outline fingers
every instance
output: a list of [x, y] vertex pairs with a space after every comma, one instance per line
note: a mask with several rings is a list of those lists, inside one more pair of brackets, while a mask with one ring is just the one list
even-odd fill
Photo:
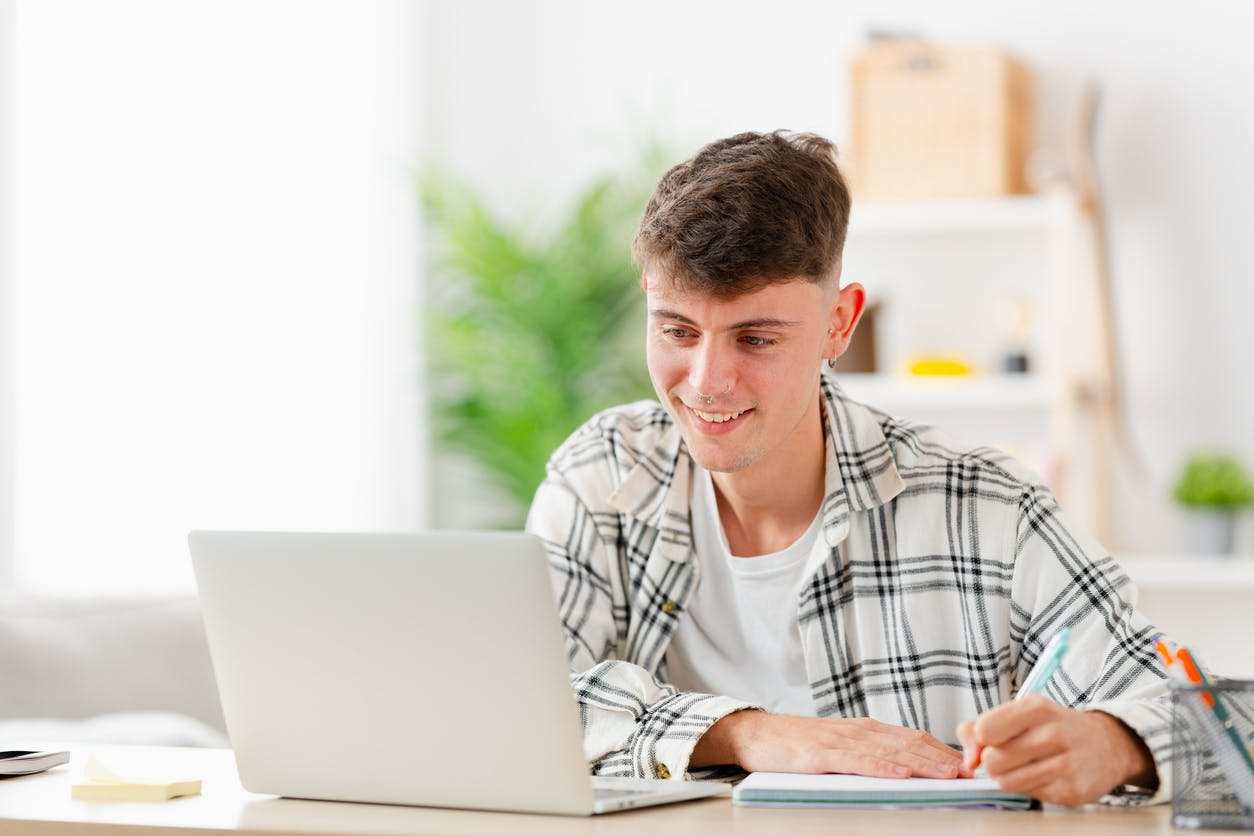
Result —
[[863, 775], [874, 777], [893, 778], [909, 778], [912, 771], [904, 765], [867, 753], [846, 749], [832, 749], [827, 751], [820, 764], [823, 771], [835, 773]]
[[961, 755], [923, 731], [903, 728], [864, 719], [852, 723], [846, 722], [832, 726], [831, 730], [840, 741], [833, 744], [836, 748], [847, 749], [908, 768], [913, 775], [934, 778], [955, 778], [961, 773]]
[[888, 732], [908, 741], [925, 744], [932, 749], [946, 762], [951, 760], [956, 761], [960, 759], [960, 753], [925, 731], [881, 724]]
[[966, 720], [959, 724], [956, 730], [956, 734], [963, 747], [964, 752], [974, 747], [976, 743], [974, 731], [975, 723], [971, 720]]
[[986, 747], [983, 751], [982, 758], [990, 776], [998, 778], [1030, 763], [1042, 761], [1063, 751], [1066, 747], [1058, 725], [1051, 723], [1027, 731], [1002, 745]]
[[963, 754], [962, 767], [965, 772], [971, 773], [979, 766], [981, 759], [981, 748], [975, 740], [975, 725], [973, 720], [967, 720], [958, 725], [956, 732], [957, 736], [963, 747]]
[[874, 738], [889, 753], [882, 756], [909, 767], [913, 775], [936, 778], [952, 778], [958, 775], [961, 764], [961, 754], [922, 731], [890, 726], [891, 731], [875, 733]]
[[974, 730], [976, 742], [986, 747], [1001, 745], [1031, 728], [1041, 725], [1048, 721], [1060, 708], [1057, 704], [1045, 697], [1038, 695], [1033, 695], [1006, 703], [982, 714], [975, 722]]
[[1059, 706], [1040, 726], [1025, 732], [998, 746], [985, 747], [984, 758], [991, 776], [1006, 790], [1027, 794], [1046, 802], [1067, 805], [1081, 804], [1096, 800], [1126, 780], [1127, 773], [1116, 747], [1091, 722], [1089, 713]]
[[891, 737], [882, 735], [880, 739], [888, 742], [873, 741], [868, 744], [875, 747], [872, 751], [879, 757], [908, 768], [911, 775], [933, 778], [957, 778], [960, 763], [956, 757], [948, 761], [942, 760], [929, 754], [921, 753], [916, 749], [903, 748]]
[[[1027, 763], [1004, 774], [995, 776], [999, 786], [1003, 791], [1034, 795], [1067, 774], [1068, 759], [1062, 755], [1056, 755], [1045, 759]], [[1071, 803], [1052, 799], [1041, 798], [1056, 803]]]

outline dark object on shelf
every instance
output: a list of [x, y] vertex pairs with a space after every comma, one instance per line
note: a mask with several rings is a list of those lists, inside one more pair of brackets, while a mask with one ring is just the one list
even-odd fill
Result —
[[877, 371], [876, 356], [876, 322], [882, 305], [877, 302], [867, 306], [846, 351], [837, 359], [836, 370], [843, 373], [873, 373]]
[[1030, 371], [1030, 367], [1029, 359], [1026, 353], [1020, 352], [1009, 352], [1003, 358], [1003, 371], [1012, 374], [1024, 374]]

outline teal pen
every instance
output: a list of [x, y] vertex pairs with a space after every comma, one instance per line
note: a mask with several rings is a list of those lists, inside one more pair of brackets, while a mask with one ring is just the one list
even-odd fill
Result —
[[[1060, 665], [1069, 647], [1069, 628], [1064, 627], [1055, 634], [1042, 651], [1037, 663], [1032, 669], [1014, 698], [1021, 699], [1028, 695], [1043, 692]], [[982, 747], [976, 749], [973, 762], [970, 767], [973, 770], [980, 766]]]
[[1020, 699], [1031, 694], [1043, 692], [1059, 666], [1069, 646], [1069, 628], [1065, 627], [1057, 632], [1044, 649], [1036, 665], [1031, 671], [1016, 695], [1015, 699]]

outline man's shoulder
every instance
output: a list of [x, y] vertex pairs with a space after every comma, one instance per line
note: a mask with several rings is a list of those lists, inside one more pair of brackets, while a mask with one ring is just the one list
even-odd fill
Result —
[[909, 489], [939, 482], [965, 481], [978, 484], [983, 488], [999, 488], [1009, 494], [1020, 496], [1048, 490], [1041, 476], [1017, 458], [994, 446], [971, 444], [957, 439], [941, 428], [890, 414], [872, 406], [862, 405], [879, 424], [899, 473]]
[[628, 473], [643, 461], [651, 461], [662, 467], [669, 465], [681, 442], [678, 429], [664, 407], [657, 400], [644, 400], [608, 408], [595, 414], [569, 436], [551, 456], [547, 467], [548, 477], [559, 479], [573, 488], [585, 502], [601, 506], [622, 483]]

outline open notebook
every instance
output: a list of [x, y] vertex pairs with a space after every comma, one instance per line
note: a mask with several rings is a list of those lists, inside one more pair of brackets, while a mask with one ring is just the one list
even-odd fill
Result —
[[1000, 790], [995, 780], [987, 778], [957, 779], [949, 780], [924, 778], [890, 779], [838, 774], [800, 774], [759, 772], [749, 775], [733, 791], [733, 802], [740, 805], [804, 807], [863, 808], [995, 807], [1009, 809], [1029, 809], [1035, 803], [1029, 797]]

